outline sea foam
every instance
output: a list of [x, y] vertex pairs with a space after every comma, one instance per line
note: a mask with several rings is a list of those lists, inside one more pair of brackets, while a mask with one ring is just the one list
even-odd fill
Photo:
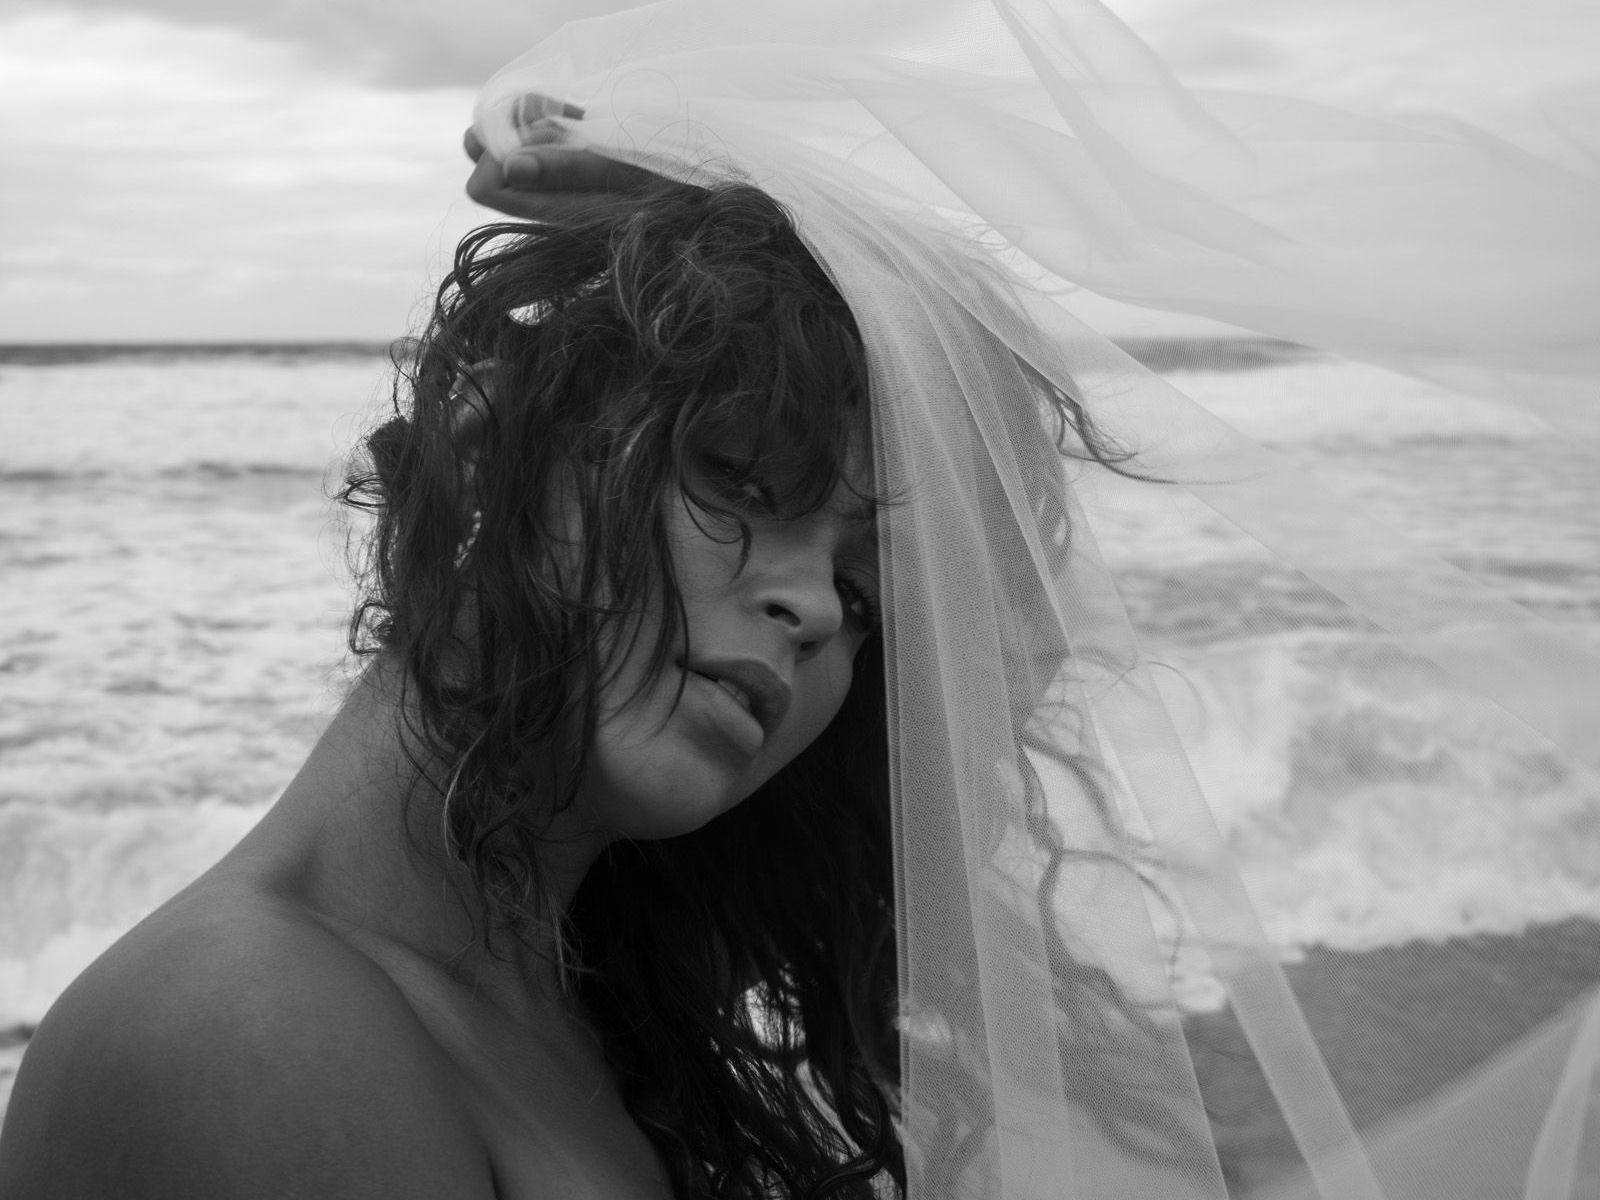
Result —
[[1239, 642], [1229, 654], [1212, 649], [1198, 665], [1173, 654], [1170, 672], [1156, 675], [1188, 749], [1192, 766], [1272, 940], [1290, 953], [1315, 943], [1347, 950], [1478, 933], [1508, 933], [1576, 916], [1600, 920], [1600, 779], [1500, 710], [1460, 688], [1428, 662], [1366, 637], [1301, 633]]
[[267, 805], [239, 806], [215, 800], [104, 810], [75, 809], [13, 800], [0, 806], [0, 1027], [36, 1023], [63, 988], [125, 931], [219, 859], [259, 820]]

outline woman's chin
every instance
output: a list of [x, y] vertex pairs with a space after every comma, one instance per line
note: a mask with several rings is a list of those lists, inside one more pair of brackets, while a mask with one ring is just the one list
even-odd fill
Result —
[[584, 788], [585, 799], [597, 823], [616, 839], [657, 840], [690, 834], [742, 802], [750, 792], [721, 772], [685, 770], [681, 761], [673, 771], [630, 771], [625, 778], [607, 777], [610, 772], [591, 770], [591, 783]]

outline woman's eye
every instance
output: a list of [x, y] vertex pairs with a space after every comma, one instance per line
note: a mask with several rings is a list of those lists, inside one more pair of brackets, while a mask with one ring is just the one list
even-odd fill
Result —
[[776, 510], [776, 498], [771, 488], [757, 480], [747, 478], [731, 486], [728, 490], [729, 497], [742, 508], [759, 513], [770, 513]]
[[774, 490], [745, 466], [730, 459], [712, 459], [708, 465], [706, 476], [719, 497], [738, 508], [755, 513], [770, 513], [776, 511], [777, 499]]
[[882, 621], [881, 602], [874, 588], [870, 588], [846, 576], [840, 576], [835, 579], [835, 584], [850, 620], [859, 627], [870, 630], [880, 628]]

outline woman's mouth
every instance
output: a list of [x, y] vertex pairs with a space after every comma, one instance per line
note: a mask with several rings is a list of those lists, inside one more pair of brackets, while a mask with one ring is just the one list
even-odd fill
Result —
[[688, 673], [703, 678], [725, 695], [760, 727], [763, 739], [769, 737], [782, 721], [791, 701], [791, 685], [773, 668], [756, 657], [698, 656], [679, 665]]

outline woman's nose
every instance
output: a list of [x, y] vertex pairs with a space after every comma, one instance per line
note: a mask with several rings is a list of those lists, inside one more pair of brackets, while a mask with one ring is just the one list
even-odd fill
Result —
[[763, 616], [780, 624], [802, 657], [813, 654], [842, 628], [845, 611], [834, 580], [834, 567], [831, 555], [812, 554], [790, 555], [760, 565], [754, 582], [754, 600]]

